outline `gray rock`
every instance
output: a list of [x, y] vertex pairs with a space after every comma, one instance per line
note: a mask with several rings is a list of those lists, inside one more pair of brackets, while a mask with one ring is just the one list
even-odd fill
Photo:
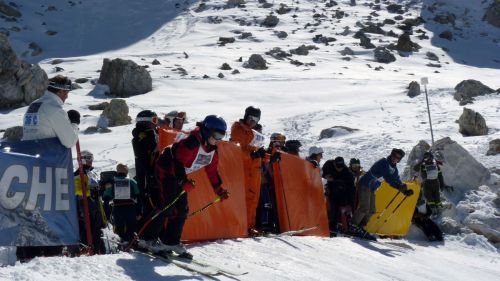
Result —
[[394, 55], [387, 49], [384, 47], [376, 47], [374, 51], [374, 58], [377, 62], [384, 63], [390, 63], [396, 61], [396, 59]]
[[280, 5], [279, 9], [276, 10], [277, 13], [280, 14], [280, 15], [289, 13], [292, 9], [293, 8], [288, 7], [286, 4], [280, 3]]
[[78, 78], [73, 81], [80, 84], [88, 82], [90, 80], [87, 78]]
[[464, 107], [462, 115], [459, 118], [459, 131], [462, 135], [467, 136], [473, 136], [488, 135], [488, 128], [486, 124], [485, 120], [482, 115], [470, 109]]
[[223, 63], [221, 67], [219, 68], [222, 70], [230, 70], [232, 69], [228, 63]]
[[278, 38], [283, 39], [287, 38], [288, 37], [288, 33], [284, 31], [280, 31], [275, 33]]
[[436, 15], [433, 20], [438, 23], [443, 24], [447, 24], [451, 23], [453, 25], [455, 24], [456, 16], [452, 13], [442, 13], [437, 15]]
[[443, 232], [448, 234], [453, 235], [459, 234], [463, 232], [463, 225], [462, 225], [453, 219], [449, 217], [444, 217], [441, 221], [439, 225], [441, 229]]
[[487, 155], [495, 155], [500, 154], [500, 139], [495, 139], [489, 142], [489, 149], [486, 154]]
[[382, 22], [385, 24], [390, 25], [394, 25], [396, 22], [394, 20], [390, 19], [386, 19]]
[[434, 53], [432, 52], [428, 52], [427, 51], [426, 56], [429, 60], [435, 61], [439, 61], [439, 57]]
[[309, 53], [309, 48], [307, 46], [303, 45], [302, 45], [295, 49], [291, 49], [290, 52], [292, 54], [304, 56], [307, 56]]
[[0, 109], [11, 108], [15, 108], [27, 105], [36, 99], [42, 96], [48, 84], [48, 78], [46, 73], [36, 64], [32, 65], [24, 61], [19, 60], [9, 43], [7, 37], [0, 33]]
[[421, 91], [419, 83], [416, 81], [411, 81], [408, 87], [408, 91], [407, 95], [411, 98], [415, 97], [419, 95], [420, 95]]
[[483, 84], [479, 81], [471, 79], [467, 79], [469, 80], [464, 80], [455, 86], [455, 90], [454, 97], [457, 101], [469, 100], [477, 96], [481, 96], [489, 94], [496, 92], [489, 87]]
[[152, 79], [148, 71], [143, 67], [130, 60], [123, 60], [118, 58], [113, 60], [105, 58], [103, 64], [98, 82], [100, 84], [104, 84], [109, 86], [111, 95], [122, 97], [129, 97], [146, 93], [152, 90]]
[[227, 8], [238, 7], [246, 4], [246, 1], [244, 0], [227, 0], [225, 7]]
[[52, 36], [57, 34], [59, 32], [55, 31], [49, 30], [45, 32], [48, 36]]
[[439, 37], [450, 41], [453, 39], [453, 33], [451, 31], [447, 30], [439, 34]]
[[327, 138], [338, 137], [352, 133], [359, 130], [360, 129], [356, 129], [343, 126], [333, 126], [333, 127], [325, 129], [322, 130], [319, 137], [319, 140]]
[[252, 33], [250, 32], [242, 32], [238, 38], [241, 39], [246, 39], [252, 37]]
[[236, 74], [240, 74], [240, 71], [238, 69], [234, 69], [231, 73], [231, 74], [236, 75]]
[[0, 14], [2, 14], [8, 17], [12, 17], [17, 18], [21, 17], [22, 15], [16, 8], [8, 4], [1, 0], [0, 1]]
[[89, 127], [85, 129], [83, 133], [86, 134], [93, 134], [98, 132], [99, 128], [95, 126], [89, 126]]
[[53, 66], [54, 65], [59, 64], [65, 61], [61, 59], [55, 59], [50, 62]]
[[235, 38], [233, 37], [219, 37], [218, 43], [219, 45], [224, 46], [226, 44], [233, 43], [235, 42]]
[[293, 56], [291, 54], [287, 52], [282, 50], [281, 48], [277, 47], [274, 48], [267, 52], [265, 54], [270, 56], [276, 59], [281, 60], [282, 60], [288, 57]]
[[252, 54], [247, 62], [244, 63], [243, 67], [252, 69], [257, 70], [263, 70], [268, 69], [266, 60], [260, 55], [258, 54]]
[[32, 56], [36, 56], [42, 53], [43, 51], [43, 50], [37, 43], [33, 42], [31, 42], [28, 47], [32, 50], [31, 55]]
[[455, 191], [452, 193], [459, 200], [469, 190], [474, 189], [489, 182], [490, 176], [490, 171], [479, 162], [466, 150], [456, 142], [447, 137], [436, 141], [432, 149], [437, 159], [441, 160], [443, 164], [441, 167], [443, 177], [446, 184], [454, 187]]
[[207, 9], [207, 5], [204, 3], [200, 3], [198, 7], [194, 10], [194, 12], [199, 13], [205, 11]]
[[127, 105], [125, 100], [121, 99], [112, 99], [109, 105], [104, 110], [102, 114], [109, 120], [109, 126], [111, 127], [124, 125], [131, 124], [131, 117], [127, 114], [129, 113], [129, 109]]
[[490, 24], [499, 28], [500, 28], [500, 1], [496, 0], [489, 6], [484, 16], [483, 20], [485, 20]]
[[223, 73], [220, 73], [216, 76], [219, 76], [217, 77], [221, 79], [225, 77]]
[[395, 13], [402, 14], [404, 13], [403, 6], [398, 4], [393, 4], [395, 3], [387, 5], [387, 11], [390, 13]]
[[399, 36], [396, 48], [398, 51], [409, 52], [414, 52], [418, 51], [421, 47], [416, 43], [412, 42], [410, 38], [410, 34], [406, 32]]
[[344, 49], [340, 51], [340, 54], [344, 56], [353, 56], [354, 54], [353, 50], [348, 47], [345, 47]]
[[160, 65], [161, 63], [156, 59], [155, 58], [152, 62], [152, 65]]
[[276, 26], [279, 22], [279, 18], [276, 16], [272, 15], [268, 15], [261, 24], [262, 25], [266, 27], [268, 27], [272, 28]]
[[369, 24], [361, 29], [364, 33], [371, 33], [384, 35], [385, 33], [385, 31], [379, 26], [372, 23], [369, 23]]
[[73, 90], [79, 89], [83, 89], [82, 88], [78, 83], [72, 83], [71, 85], [73, 86], [71, 86]]
[[19, 141], [22, 139], [23, 135], [23, 127], [21, 126], [15, 126], [7, 129], [6, 130], [3, 136], [3, 139], [5, 139], [8, 141]]
[[316, 43], [321, 44], [330, 45], [331, 42], [335, 42], [336, 40], [336, 39], [332, 37], [328, 37], [321, 35], [323, 34], [318, 34], [313, 38], [313, 42]]
[[88, 106], [89, 110], [105, 110], [105, 108], [109, 106], [109, 102], [101, 102], [101, 103], [93, 105], [90, 105]]

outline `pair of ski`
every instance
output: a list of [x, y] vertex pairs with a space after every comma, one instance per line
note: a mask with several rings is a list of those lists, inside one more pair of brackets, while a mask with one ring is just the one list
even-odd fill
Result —
[[229, 268], [228, 266], [221, 266], [206, 262], [194, 259], [188, 259], [179, 257], [175, 254], [159, 253], [155, 253], [148, 251], [137, 250], [133, 252], [155, 259], [162, 261], [168, 264], [173, 264], [183, 269], [203, 275], [211, 277], [222, 274], [228, 276], [232, 277], [244, 275], [249, 272], [245, 271], [233, 268]]
[[295, 230], [292, 230], [284, 232], [277, 234], [268, 233], [263, 235], [265, 237], [271, 238], [287, 236], [293, 236], [308, 232], [319, 228], [319, 225], [314, 225], [316, 226], [308, 227], [303, 227], [299, 229]]
[[381, 238], [377, 239], [370, 239], [363, 237], [344, 233], [340, 232], [331, 232], [335, 234], [335, 237], [347, 237], [353, 239], [359, 239], [367, 241], [370, 243], [382, 245], [391, 248], [399, 250], [405, 249], [403, 250], [415, 250], [412, 246], [406, 243], [398, 241], [397, 242], [389, 241], [381, 241], [382, 239]]

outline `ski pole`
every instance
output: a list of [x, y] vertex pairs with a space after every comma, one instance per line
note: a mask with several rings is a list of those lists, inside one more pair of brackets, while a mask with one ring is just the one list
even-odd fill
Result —
[[87, 199], [87, 186], [85, 180], [84, 172], [83, 167], [81, 160], [81, 153], [79, 141], [78, 139], [76, 143], [77, 160], [79, 168], [79, 174], [82, 194], [82, 198], [84, 215], [84, 219], [86, 231], [86, 238], [89, 248], [89, 255], [93, 255], [93, 244], [91, 230], [89, 210], [89, 207]]
[[398, 190], [398, 191], [395, 195], [389, 202], [381, 212], [378, 216], [377, 214], [376, 220], [378, 221], [383, 215], [389, 207], [394, 201], [401, 192], [401, 191]]
[[204, 211], [216, 203], [220, 201], [221, 201], [221, 196], [219, 196], [214, 199], [216, 200], [214, 200], [203, 207], [195, 211], [188, 215], [188, 217], [191, 217], [196, 215]]
[[177, 197], [174, 198], [171, 203], [170, 203], [166, 206], [160, 210], [155, 213], [151, 218], [146, 221], [139, 231], [130, 242], [126, 248], [125, 247], [125, 251], [127, 251], [136, 243], [139, 238], [140, 234], [141, 236], [145, 230], [153, 220], [157, 218], [160, 214], [164, 212], [174, 205], [180, 198], [180, 197], [186, 193], [186, 191], [182, 190]]
[[404, 196], [404, 197], [392, 212], [376, 230], [375, 233], [377, 233], [394, 215], [399, 207], [400, 207], [407, 198], [409, 196]]

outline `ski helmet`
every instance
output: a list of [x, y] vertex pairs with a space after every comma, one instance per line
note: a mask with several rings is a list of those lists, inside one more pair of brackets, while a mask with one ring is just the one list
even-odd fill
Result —
[[140, 112], [139, 112], [136, 118], [137, 125], [138, 124], [147, 124], [151, 123], [156, 124], [158, 123], [158, 118], [156, 113], [150, 110], [144, 110]]
[[217, 140], [221, 140], [225, 136], [227, 129], [227, 125], [224, 119], [221, 117], [214, 115], [210, 115], [206, 116], [202, 123], [202, 135], [204, 139], [207, 139], [212, 136], [213, 137]]
[[355, 165], [360, 165], [360, 160], [356, 158], [351, 158], [349, 164], [350, 166]]
[[252, 116], [256, 118], [258, 120], [252, 119], [257, 122], [258, 122], [261, 116], [261, 110], [258, 108], [251, 106], [250, 106], [245, 109], [244, 121], [245, 120], [250, 116]]
[[335, 166], [340, 168], [345, 166], [345, 163], [344, 158], [339, 156], [340, 157], [336, 157], [334, 160]]
[[434, 159], [432, 158], [434, 158], [432, 153], [429, 151], [428, 151], [424, 153], [423, 158], [426, 161], [430, 161]]
[[309, 148], [309, 155], [317, 154], [321, 154], [324, 153], [323, 149], [321, 147], [315, 146], [313, 146]]
[[299, 150], [302, 145], [299, 140], [289, 140], [285, 142], [285, 148], [288, 153], [293, 154], [298, 154], [299, 152]]
[[81, 160], [81, 164], [84, 165], [90, 165], [93, 161], [94, 160], [93, 155], [90, 151], [86, 150], [82, 150], [80, 154]]
[[272, 133], [270, 138], [271, 140], [271, 142], [283, 142], [283, 144], [286, 140], [286, 136], [285, 135], [281, 133], [275, 132], [276, 133]]

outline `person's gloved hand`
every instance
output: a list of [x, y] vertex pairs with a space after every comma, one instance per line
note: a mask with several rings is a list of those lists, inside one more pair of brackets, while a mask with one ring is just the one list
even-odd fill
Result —
[[229, 198], [229, 192], [225, 189], [219, 186], [220, 187], [217, 187], [214, 191], [221, 199], [221, 201], [223, 201]]
[[71, 123], [79, 125], [80, 123], [80, 113], [78, 111], [74, 110], [70, 110], [66, 112]]
[[266, 153], [265, 149], [262, 147], [261, 146], [258, 150], [251, 152], [251, 158], [254, 159], [260, 158], [264, 158]]
[[182, 189], [187, 193], [191, 192], [195, 188], [195, 184], [194, 180], [192, 180], [189, 179], [182, 185]]
[[399, 187], [399, 191], [403, 193], [407, 190], [408, 190], [408, 188], [406, 184], [404, 183]]
[[271, 156], [270, 161], [272, 163], [282, 160], [281, 159], [281, 154], [280, 152], [276, 152]]
[[401, 192], [406, 196], [410, 196], [413, 195], [414, 192], [412, 191], [414, 190], [408, 189], [405, 190]]

